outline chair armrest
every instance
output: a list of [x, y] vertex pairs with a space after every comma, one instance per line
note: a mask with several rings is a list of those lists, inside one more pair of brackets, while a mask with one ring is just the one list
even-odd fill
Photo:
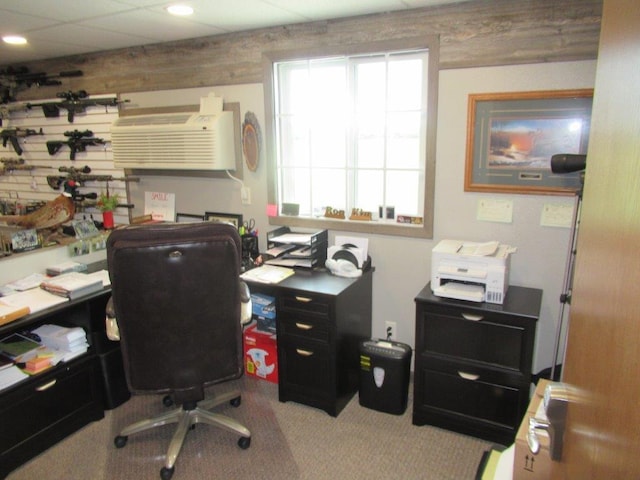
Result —
[[105, 322], [106, 326], [106, 331], [107, 337], [111, 340], [116, 341], [120, 341], [119, 328], [116, 319], [115, 311], [113, 303], [113, 297], [110, 297], [105, 308], [106, 314]]
[[251, 322], [252, 316], [252, 305], [249, 287], [243, 280], [239, 280], [239, 286], [241, 302], [241, 324], [245, 325]]

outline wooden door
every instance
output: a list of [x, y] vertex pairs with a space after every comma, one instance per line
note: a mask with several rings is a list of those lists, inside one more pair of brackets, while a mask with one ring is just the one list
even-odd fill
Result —
[[575, 277], [563, 381], [577, 388], [583, 400], [569, 405], [567, 427], [562, 461], [553, 464], [553, 478], [570, 479], [640, 479], [640, 294], [640, 3], [636, 0], [604, 0], [601, 36], [596, 79], [590, 143], [588, 151], [583, 206], [577, 248]]

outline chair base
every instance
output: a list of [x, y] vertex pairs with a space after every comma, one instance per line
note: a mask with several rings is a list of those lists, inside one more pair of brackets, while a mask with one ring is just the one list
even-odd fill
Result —
[[165, 425], [174, 423], [178, 424], [168, 448], [164, 467], [161, 471], [161, 477], [166, 480], [173, 474], [174, 466], [188, 432], [195, 424], [202, 423], [221, 428], [232, 433], [236, 433], [241, 436], [237, 444], [244, 449], [250, 446], [251, 433], [246, 427], [230, 417], [214, 413], [208, 410], [229, 401], [234, 406], [240, 406], [240, 391], [232, 391], [203, 401], [191, 409], [186, 409], [182, 406], [152, 418], [136, 422], [124, 428], [114, 440], [115, 446], [120, 449], [125, 446], [130, 435]]

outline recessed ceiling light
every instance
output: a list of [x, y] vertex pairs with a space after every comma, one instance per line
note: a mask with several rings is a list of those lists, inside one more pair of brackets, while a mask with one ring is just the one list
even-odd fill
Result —
[[27, 44], [27, 41], [25, 37], [14, 35], [7, 35], [2, 37], [2, 40], [6, 43], [13, 45], [22, 45]]
[[168, 13], [179, 16], [187, 16], [193, 14], [194, 11], [193, 8], [187, 5], [182, 4], [178, 4], [176, 5], [172, 5], [168, 7], [167, 8]]

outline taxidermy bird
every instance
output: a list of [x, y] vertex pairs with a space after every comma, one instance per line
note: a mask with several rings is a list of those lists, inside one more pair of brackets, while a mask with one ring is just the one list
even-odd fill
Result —
[[75, 211], [75, 206], [73, 201], [71, 195], [65, 192], [53, 200], [48, 202], [42, 207], [35, 211], [25, 215], [0, 215], [0, 223], [12, 226], [18, 226], [27, 229], [45, 229], [54, 228], [64, 223], [73, 218]]

